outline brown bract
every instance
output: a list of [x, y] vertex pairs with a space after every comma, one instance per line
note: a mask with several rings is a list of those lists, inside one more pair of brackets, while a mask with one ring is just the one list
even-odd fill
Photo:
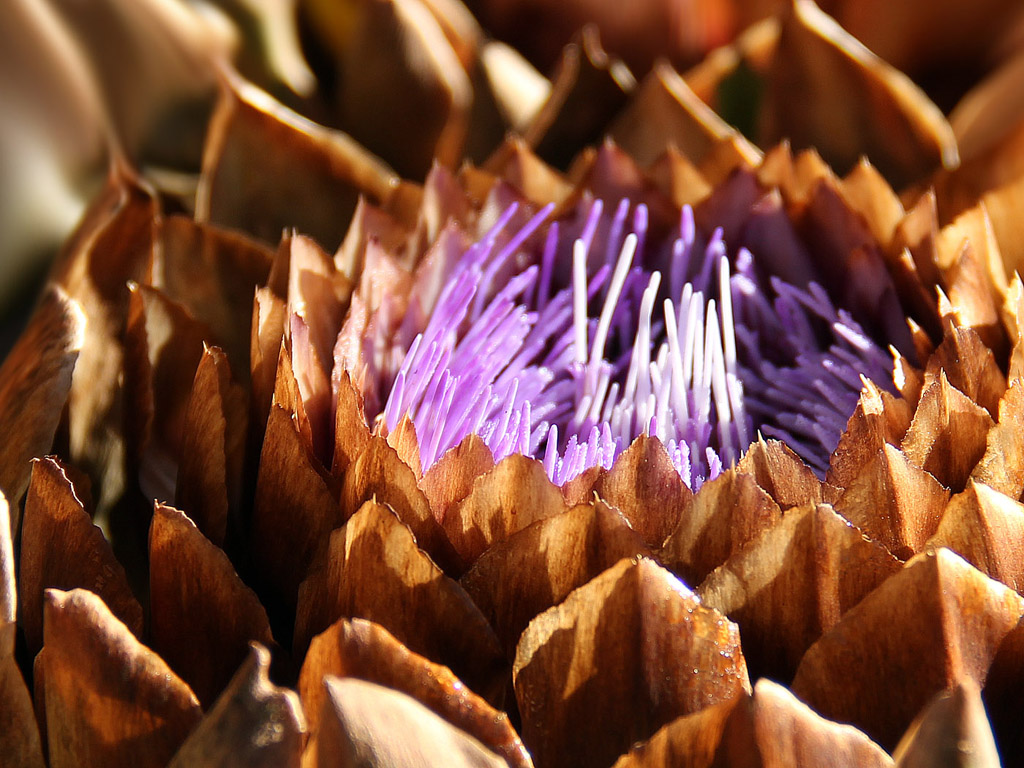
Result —
[[658, 554], [660, 560], [688, 584], [696, 586], [715, 568], [780, 519], [782, 513], [775, 501], [757, 484], [753, 476], [733, 468], [704, 484], [680, 517], [677, 525]]
[[763, 678], [756, 685], [752, 696], [745, 694], [736, 699], [675, 720], [662, 728], [648, 741], [635, 747], [615, 764], [615, 768], [667, 768], [682, 764], [696, 768], [784, 768], [788, 766], [823, 764], [831, 766], [870, 766], [878, 768], [891, 768], [893, 761], [883, 750], [855, 728], [825, 720], [798, 700], [786, 688]]
[[493, 546], [477, 559], [459, 581], [495, 630], [509, 657], [513, 657], [522, 632], [534, 617], [565, 599], [569, 594], [621, 560], [650, 554], [642, 539], [631, 527], [621, 513], [601, 500], [595, 500], [533, 523]]
[[696, 596], [657, 563], [645, 559], [623, 560], [532, 621], [519, 642], [512, 676], [523, 724], [523, 737], [538, 766], [608, 766], [635, 741], [646, 738], [670, 720], [750, 691], [746, 668], [739, 646], [738, 628], [715, 611], [701, 605]]
[[419, 547], [412, 532], [386, 505], [368, 500], [342, 527], [331, 533], [324, 562], [311, 572], [299, 592], [294, 648], [305, 649], [311, 638], [340, 618], [367, 618], [381, 625], [412, 650], [451, 668], [472, 690], [494, 702], [502, 702], [507, 670], [497, 639], [480, 612], [457, 583], [445, 575]]
[[933, 766], [969, 764], [978, 768], [997, 768], [1001, 765], [995, 743], [982, 702], [978, 685], [973, 680], [965, 679], [949, 690], [937, 693], [911, 725], [893, 752], [897, 768], [924, 768]]
[[380, 203], [386, 200], [399, 180], [385, 164], [344, 134], [318, 126], [274, 101], [269, 95], [233, 76], [224, 76], [219, 101], [211, 121], [203, 157], [203, 171], [196, 197], [196, 220], [241, 229], [265, 241], [275, 243], [285, 229], [295, 227], [332, 249], [342, 242], [346, 224], [361, 193]]
[[947, 548], [918, 555], [851, 610], [805, 653], [792, 684], [793, 692], [823, 716], [852, 723], [887, 748], [892, 748], [915, 716], [934, 694], [967, 677], [983, 684], [1001, 641], [1017, 624], [1024, 611], [1024, 599], [1004, 585], [990, 579]]
[[906, 560], [923, 549], [926, 541], [936, 531], [946, 506], [950, 493], [933, 476], [912, 462], [905, 453], [886, 442], [874, 456], [869, 458], [835, 502], [836, 511], [884, 546], [898, 558]]
[[44, 592], [50, 588], [69, 590], [81, 587], [97, 595], [126, 626], [127, 630], [140, 637], [143, 627], [143, 610], [130, 588], [125, 573], [100, 529], [92, 523], [89, 510], [84, 507], [62, 465], [56, 458], [48, 457], [32, 463], [32, 477], [26, 502], [19, 577], [21, 602], [21, 620], [29, 649], [34, 653], [42, 646], [44, 635]]
[[429, 765], [445, 765], [454, 768], [503, 768], [507, 763], [472, 737], [449, 723], [406, 694], [358, 679], [327, 677], [323, 682], [326, 692], [320, 717], [321, 726], [307, 748], [304, 764], [318, 768], [354, 768], [365, 765], [387, 765], [396, 768], [412, 768]]
[[235, 669], [247, 655], [249, 643], [254, 640], [272, 648], [274, 644], [266, 613], [255, 593], [242, 582], [225, 554], [204, 536], [183, 512], [159, 503], [154, 508], [149, 540], [151, 638], [153, 647], [190, 686], [202, 703], [209, 706], [228, 683]]
[[201, 718], [200, 706], [194, 694], [153, 651], [142, 645], [93, 593], [78, 589], [67, 592], [51, 590], [46, 593], [44, 648], [35, 665], [42, 668], [42, 681], [37, 675], [37, 696], [44, 704], [49, 764], [54, 768], [93, 765], [160, 768], [166, 764]]
[[86, 321], [80, 307], [59, 288], [53, 285], [44, 293], [41, 302], [21, 339], [8, 355], [0, 371], [0, 425], [6, 437], [0, 450], [0, 491], [15, 504], [9, 521], [12, 535], [16, 537], [21, 525], [20, 502], [28, 486], [32, 459], [50, 451], [60, 418], [72, 385], [72, 375], [83, 343]]
[[787, 511], [783, 518], [712, 572], [696, 591], [704, 604], [728, 616], [742, 628], [744, 656], [753, 676], [790, 682], [806, 649], [839, 621], [840, 617], [900, 568], [900, 563], [877, 542], [871, 541], [827, 505], [810, 505]]
[[311, 641], [301, 673], [298, 686], [307, 714], [310, 732], [315, 739], [327, 691], [323, 683], [327, 676], [358, 678], [406, 693], [430, 710], [499, 754], [514, 768], [529, 768], [533, 763], [504, 712], [500, 712], [463, 685], [448, 668], [432, 662], [406, 648], [381, 626], [365, 619], [341, 619]]
[[272, 684], [268, 677], [270, 654], [267, 649], [254, 642], [245, 660], [234, 674], [226, 688], [182, 745], [169, 764], [169, 768], [224, 768], [240, 764], [256, 768], [299, 768], [306, 725], [301, 705], [295, 691]]

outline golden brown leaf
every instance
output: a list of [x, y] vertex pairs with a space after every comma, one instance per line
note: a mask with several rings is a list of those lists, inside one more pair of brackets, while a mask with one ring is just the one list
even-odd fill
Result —
[[42, 646], [44, 634], [44, 591], [50, 587], [67, 590], [82, 587], [92, 591], [105, 601], [113, 614], [126, 624], [129, 631], [139, 637], [143, 626], [143, 611], [130, 589], [125, 572], [99, 528], [93, 525], [62, 465], [55, 458], [47, 457], [34, 463], [26, 504], [19, 577], [21, 619], [29, 649], [34, 653]]
[[494, 467], [493, 455], [484, 442], [476, 434], [470, 434], [459, 445], [447, 452], [425, 472], [420, 482], [420, 487], [426, 496], [435, 519], [443, 520], [452, 506], [466, 497], [470, 492], [477, 477], [484, 475]]
[[313, 636], [322, 631], [339, 618], [366, 618], [381, 625], [412, 650], [451, 668], [470, 688], [490, 701], [500, 701], [507, 671], [497, 639], [482, 615], [458, 584], [445, 575], [419, 547], [410, 529], [385, 505], [369, 500], [339, 529], [330, 534], [324, 566], [312, 572], [300, 591], [293, 648], [305, 648]]
[[331, 471], [334, 477], [343, 476], [365, 449], [370, 440], [370, 431], [366, 422], [361, 394], [353, 385], [347, 371], [341, 371], [337, 378], [334, 392], [337, 399], [335, 415], [334, 448]]
[[975, 681], [967, 679], [957, 683], [952, 689], [937, 693], [913, 722], [893, 752], [893, 757], [898, 768], [929, 768], [967, 766], [974, 768], [998, 768], [1001, 764], [982, 701], [978, 685]]
[[255, 594], [239, 578], [227, 556], [204, 536], [187, 516], [174, 508], [156, 503], [149, 538], [151, 636], [153, 647], [189, 685], [203, 704], [209, 706], [229, 682], [234, 669], [247, 657], [250, 640], [274, 646], [266, 613]]
[[900, 568], [900, 563], [879, 544], [870, 540], [827, 505], [819, 504], [789, 510], [777, 524], [765, 531], [709, 575], [697, 591], [702, 603], [726, 615], [742, 627], [744, 655], [753, 676], [789, 682], [807, 648], [837, 623], [843, 614]]
[[701, 164], [719, 142], [734, 138], [746, 157], [748, 166], [755, 166], [760, 158], [760, 152], [719, 116], [693, 92], [687, 83], [671, 65], [661, 60], [640, 83], [608, 129], [607, 134], [641, 166], [648, 166], [669, 146], [673, 146], [694, 163]]
[[222, 86], [221, 95], [209, 126], [203, 160], [203, 171], [196, 197], [196, 220], [244, 230], [266, 242], [277, 242], [283, 229], [296, 228], [332, 250], [340, 244], [360, 193], [378, 203], [386, 200], [397, 181], [393, 171], [343, 133], [322, 128], [285, 108], [265, 93], [235, 77], [228, 77]]
[[938, 527], [949, 498], [949, 492], [931, 475], [909, 460], [905, 453], [887, 443], [862, 468], [860, 473], [852, 479], [835, 504], [836, 511], [871, 537], [882, 544], [899, 559], [905, 560], [924, 549], [925, 543]]
[[535, 616], [561, 602], [575, 589], [582, 586], [622, 559], [649, 554], [648, 548], [618, 510], [598, 501], [577, 506], [557, 515], [539, 520], [488, 549], [463, 576], [460, 582], [495, 630], [510, 658], [514, 656], [516, 646], [523, 631]]
[[133, 284], [124, 344], [124, 395], [126, 410], [124, 429], [130, 477], [138, 476], [138, 483], [147, 498], [173, 499], [192, 386], [207, 342], [211, 337], [210, 330], [194, 319], [183, 306], [170, 300], [158, 290], [147, 285]]
[[659, 549], [678, 524], [681, 516], [687, 514], [694, 496], [687, 487], [658, 439], [641, 435], [617, 458], [610, 470], [597, 478], [592, 489], [600, 498], [621, 511], [631, 527], [639, 533], [647, 547], [653, 550]]
[[788, 446], [777, 440], [765, 440], [759, 435], [757, 440], [751, 444], [737, 465], [739, 471], [753, 476], [759, 486], [766, 491], [783, 510], [806, 503], [815, 503], [821, 501], [821, 483], [810, 469]]
[[496, 464], [492, 470], [476, 479], [470, 492], [462, 501], [450, 507], [441, 523], [448, 537], [464, 562], [470, 565], [487, 549], [534, 522], [560, 513], [566, 509], [560, 490], [551, 483], [540, 462], [519, 454], [512, 454]]
[[1013, 499], [980, 483], [969, 481], [966, 489], [950, 499], [938, 528], [928, 543], [932, 547], [946, 547], [954, 551], [987, 575], [1020, 592], [1024, 591], [1024, 506]]
[[471, 736], [453, 726], [407, 695], [363, 680], [328, 678], [323, 683], [326, 689], [320, 720], [322, 724], [308, 748], [304, 760], [314, 768], [354, 768], [358, 766], [379, 765], [394, 768], [417, 768], [421, 766], [444, 765], [453, 768], [503, 768], [508, 764]]
[[963, 489], [974, 468], [985, 452], [987, 433], [995, 425], [988, 413], [950, 384], [944, 372], [940, 370], [939, 375], [923, 392], [912, 422], [902, 442], [902, 449], [910, 460], [936, 477], [941, 483], [955, 492]]
[[342, 511], [326, 483], [312, 464], [305, 444], [293, 424], [293, 420], [285, 410], [275, 405], [271, 409], [259, 467], [251, 532], [251, 543], [254, 558], [262, 574], [262, 585], [287, 605], [294, 605], [299, 585], [305, 577], [312, 561], [329, 533], [343, 521]]
[[1019, 428], [1024, 421], [1024, 383], [1019, 378], [1013, 381], [1000, 400], [998, 414], [998, 422], [987, 434], [985, 452], [972, 473], [972, 477], [976, 482], [983, 483], [1014, 499], [1020, 499], [1024, 491], [1024, 432]]
[[254, 768], [299, 768], [305, 725], [301, 704], [295, 692], [272, 684], [268, 677], [270, 653], [258, 643], [253, 643], [245, 660], [234, 674], [227, 687], [174, 756], [167, 768], [228, 768], [239, 764]]
[[750, 691], [747, 673], [740, 648], [738, 628], [715, 611], [701, 605], [698, 599], [668, 572], [648, 559], [624, 560], [570, 594], [563, 603], [534, 618], [520, 640], [513, 669], [515, 691], [523, 721], [523, 738], [539, 767], [609, 765], [636, 740], [647, 738], [668, 721]]
[[407, 694], [450, 723], [466, 732], [500, 755], [514, 768], [528, 768], [532, 763], [521, 741], [509, 723], [507, 715], [494, 709], [485, 701], [464, 686], [448, 668], [432, 662], [406, 648], [381, 626], [364, 619], [341, 619], [312, 640], [304, 661], [298, 687], [307, 713], [310, 734], [317, 733], [326, 692], [323, 681], [326, 676], [352, 677], [375, 683]]
[[[954, 167], [959, 160], [952, 130], [939, 109], [904, 75], [875, 56], [809, 0], [796, 0], [782, 12], [780, 35], [768, 69], [761, 139], [769, 145], [788, 137], [796, 147], [815, 146], [830, 163], [845, 173], [864, 155], [891, 181], [901, 186], [943, 166]], [[791, 98], [794, 93], [802, 94], [800, 99]]]
[[72, 385], [72, 375], [83, 343], [86, 321], [81, 309], [62, 289], [52, 285], [46, 290], [36, 311], [20, 339], [7, 356], [0, 371], [0, 428], [5, 436], [0, 454], [0, 491], [15, 505], [9, 520], [12, 536], [17, 536], [21, 523], [20, 502], [28, 486], [31, 472], [31, 459], [48, 453], [52, 447], [55, 433]]
[[227, 358], [219, 348], [207, 346], [197, 369], [189, 401], [183, 429], [182, 449], [176, 484], [175, 503], [186, 511], [206, 537], [219, 546], [223, 546], [230, 517], [237, 526], [242, 490], [242, 477], [248, 410], [244, 391], [232, 380]]
[[837, 625], [806, 652], [791, 687], [795, 694], [824, 716], [856, 725], [885, 748], [892, 748], [915, 716], [934, 694], [967, 677], [983, 683], [1001, 641], [1017, 624], [1024, 611], [1024, 599], [1005, 586], [989, 578], [946, 548], [918, 555], [842, 617]]
[[400, 459], [396, 451], [378, 434], [370, 438], [366, 448], [346, 472], [341, 493], [341, 506], [346, 516], [351, 516], [367, 501], [373, 499], [390, 506], [399, 519], [411, 529], [418, 545], [447, 573], [457, 576], [463, 569], [462, 559], [433, 515], [425, 495], [418, 486], [414, 471]]
[[828, 484], [840, 489], [845, 488], [861, 473], [863, 469], [887, 443], [899, 445], [911, 424], [912, 410], [906, 401], [881, 390], [868, 380], [863, 387], [857, 407], [852, 415], [832, 457], [826, 478]]
[[782, 513], [775, 501], [757, 484], [753, 476], [733, 468], [704, 484], [680, 517], [678, 525], [668, 538], [659, 554], [659, 560], [688, 584], [696, 586], [714, 569], [779, 520]]
[[195, 318], [210, 328], [214, 336], [212, 341], [225, 350], [236, 377], [249, 370], [250, 362], [251, 312], [254, 290], [266, 283], [273, 254], [269, 248], [238, 233], [195, 222], [183, 216], [170, 216], [161, 222], [159, 235], [161, 251], [151, 283], [171, 299], [184, 305]]
[[15, 656], [17, 597], [15, 579], [15, 564], [8, 504], [0, 493], [0, 752], [4, 757], [5, 764], [15, 768], [42, 768], [44, 764], [40, 737], [31, 698]]
[[49, 590], [46, 595], [44, 648], [36, 663], [44, 668], [42, 676], [49, 763], [52, 768], [75, 768], [82, 765], [101, 765], [113, 768], [163, 768], [201, 718], [201, 710], [194, 694], [155, 653], [137, 641], [129, 630], [111, 614], [100, 598], [85, 590], [77, 589], [67, 592]]

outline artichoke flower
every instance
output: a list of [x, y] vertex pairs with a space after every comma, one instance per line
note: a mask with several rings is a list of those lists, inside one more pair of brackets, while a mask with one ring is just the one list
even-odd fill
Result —
[[[951, 126], [927, 97], [808, 2], [789, 3], [684, 76], [663, 62], [638, 79], [587, 30], [568, 46], [550, 83], [485, 33], [457, 3], [302, 4], [322, 61], [308, 71], [274, 38], [271, 5], [220, 3], [245, 35], [237, 66], [274, 93], [253, 84], [222, 61], [195, 186], [132, 166], [130, 153], [115, 152], [106, 181], [63, 248], [26, 330], [3, 366], [0, 419], [9, 437], [0, 456], [0, 653], [5, 759], [23, 766], [448, 765], [461, 766], [916, 765], [970, 756], [988, 766], [1020, 760], [1021, 621], [1024, 615], [1023, 297], [1008, 214], [1016, 191], [1013, 110], [982, 119], [1008, 75], [995, 69]], [[805, 63], [840, 73], [864, 119], [834, 130], [830, 96]], [[378, 131], [368, 107], [380, 92], [381, 115], [403, 114], [395, 83], [426, 111], [421, 132]], [[752, 83], [749, 139], [725, 121], [731, 87]], [[356, 63], [390, 34], [404, 41], [392, 67]], [[334, 72], [337, 93], [311, 94], [309, 72]]]

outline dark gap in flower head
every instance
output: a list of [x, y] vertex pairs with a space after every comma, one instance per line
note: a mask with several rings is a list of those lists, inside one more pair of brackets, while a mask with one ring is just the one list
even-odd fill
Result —
[[737, 461], [758, 432], [784, 441], [821, 476], [856, 403], [864, 375], [891, 389], [892, 358], [815, 282], [800, 289], [762, 271], [754, 254], [743, 247], [730, 254], [719, 229], [706, 239], [697, 232], [691, 209], [684, 207], [675, 236], [664, 242], [648, 242], [647, 208], [624, 199], [612, 212], [599, 200], [581, 205], [574, 218], [549, 222], [550, 205], [516, 230], [510, 223], [519, 213], [515, 204], [507, 209], [488, 233], [446, 268], [441, 291], [427, 312], [426, 327], [414, 337], [410, 327], [399, 338], [413, 338], [401, 357], [382, 416], [390, 430], [408, 413], [418, 432], [422, 464], [427, 467], [473, 432], [480, 436], [498, 459], [517, 452], [540, 458], [553, 481], [560, 485], [593, 465], [608, 466], [641, 433], [658, 436], [684, 480], [694, 489]]

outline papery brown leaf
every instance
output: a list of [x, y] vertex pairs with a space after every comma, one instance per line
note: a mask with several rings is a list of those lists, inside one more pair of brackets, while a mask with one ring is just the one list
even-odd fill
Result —
[[149, 538], [151, 636], [153, 647], [188, 684], [202, 703], [209, 706], [229, 682], [234, 670], [247, 656], [250, 640], [274, 646], [266, 613], [255, 593], [243, 583], [226, 555], [203, 535], [187, 516], [174, 508], [156, 503]]
[[251, 543], [254, 559], [263, 574], [264, 585], [287, 605], [294, 605], [299, 585], [305, 577], [311, 562], [327, 536], [343, 519], [342, 510], [322, 477], [313, 466], [305, 443], [297, 431], [288, 412], [276, 405], [271, 410], [264, 441], [256, 487], [251, 533]]
[[720, 142], [733, 138], [746, 157], [748, 165], [755, 166], [760, 158], [760, 152], [719, 116], [693, 92], [687, 83], [669, 63], [662, 61], [657, 63], [632, 93], [626, 105], [608, 128], [607, 133], [621, 148], [630, 153], [639, 165], [648, 166], [669, 146], [673, 146], [694, 163], [700, 164]]
[[49, 590], [46, 595], [44, 649], [36, 662], [45, 668], [42, 676], [49, 763], [52, 768], [74, 768], [85, 765], [163, 768], [200, 719], [202, 713], [194, 694], [155, 653], [137, 641], [130, 631], [110, 613], [100, 598], [85, 590], [77, 589], [67, 592]]
[[[371, 151], [389, 160], [402, 177], [421, 179], [427, 174], [433, 158], [452, 168], [463, 157], [473, 96], [472, 87], [466, 69], [447, 39], [438, 20], [423, 3], [406, 0], [387, 1], [354, 5], [354, 29], [339, 61], [339, 119], [342, 126]], [[417, 123], [417, 130], [411, 133], [405, 129], [411, 119]], [[501, 128], [495, 133], [495, 140], [500, 140]]]
[[390, 506], [399, 519], [411, 529], [418, 545], [447, 573], [457, 576], [464, 568], [461, 555], [449, 540], [433, 515], [426, 497], [419, 487], [413, 470], [400, 459], [396, 451], [380, 435], [373, 435], [364, 450], [346, 472], [341, 493], [341, 506], [346, 516], [351, 516], [367, 501], [373, 499]]
[[450, 507], [464, 499], [471, 491], [476, 478], [489, 472], [494, 466], [493, 456], [490, 450], [479, 436], [471, 433], [455, 447], [443, 454], [439, 460], [424, 473], [419, 485], [427, 498], [435, 519], [444, 520]]
[[647, 169], [647, 174], [657, 185], [661, 191], [676, 206], [680, 208], [686, 205], [694, 205], [711, 194], [712, 187], [708, 181], [692, 162], [684, 156], [673, 146], [669, 146]]
[[265, 427], [273, 398], [278, 372], [278, 360], [281, 352], [285, 321], [287, 316], [285, 302], [268, 287], [261, 287], [256, 290], [253, 302], [250, 350], [250, 376], [252, 395], [252, 422], [259, 428]]
[[420, 459], [419, 444], [415, 428], [411, 419], [407, 413], [401, 420], [395, 429], [387, 434], [386, 439], [388, 443], [396, 452], [400, 460], [412, 470], [417, 479], [421, 478], [423, 474]]
[[1016, 178], [985, 193], [980, 202], [990, 217], [995, 240], [998, 242], [1001, 259], [1008, 273], [1012, 270], [1020, 272], [1024, 265], [1024, 249], [1021, 245], [1023, 234], [1019, 217], [1015, 215], [1024, 203], [1024, 173]]
[[156, 223], [160, 208], [153, 194], [122, 164], [114, 164], [102, 192], [97, 196], [54, 266], [53, 277], [81, 306], [87, 320], [80, 354], [72, 380], [68, 419], [70, 458], [89, 473], [95, 481], [102, 480], [102, 496], [98, 501], [99, 509], [105, 510], [117, 500], [126, 483], [120, 459], [125, 450], [120, 411], [122, 398], [121, 381], [123, 370], [123, 335], [129, 307], [129, 280], [146, 281], [150, 270], [156, 241]]
[[125, 440], [128, 451], [127, 467], [133, 475], [137, 473], [139, 485], [148, 498], [173, 498], [193, 382], [207, 342], [211, 336], [209, 329], [197, 321], [179, 304], [170, 300], [158, 290], [146, 285], [132, 284], [124, 351]]
[[905, 215], [903, 206], [898, 196], [881, 174], [865, 157], [861, 157], [853, 168], [841, 181], [840, 189], [844, 199], [855, 210], [863, 216], [874, 238], [881, 244], [889, 244], [898, 225]]
[[660, 549], [669, 535], [678, 526], [680, 517], [686, 514], [692, 502], [693, 495], [680, 476], [660, 441], [655, 437], [641, 435], [618, 457], [610, 470], [596, 479], [593, 488], [600, 498], [621, 511], [632, 528], [638, 532], [646, 545], [653, 550]]
[[293, 648], [304, 649], [312, 637], [340, 618], [366, 618], [381, 625], [412, 650], [451, 668], [470, 688], [491, 701], [500, 700], [507, 672], [498, 642], [483, 616], [458, 584], [445, 575], [418, 545], [412, 533], [387, 506], [369, 500], [339, 529], [330, 534], [325, 563], [310, 574], [300, 591]]
[[842, 615], [901, 567], [899, 562], [877, 542], [872, 542], [827, 505], [817, 504], [789, 510], [777, 524], [762, 533], [709, 575], [697, 590], [703, 604], [722, 612], [742, 627], [744, 656], [754, 676], [790, 681], [806, 648], [837, 623]]
[[934, 477], [909, 460], [905, 453], [886, 443], [849, 483], [835, 504], [836, 511], [871, 537], [882, 544], [899, 559], [906, 560], [924, 549], [925, 543], [935, 532], [945, 511], [949, 493]]
[[1019, 765], [1024, 757], [1024, 731], [1019, 727], [1022, 686], [1024, 682], [1024, 619], [1004, 637], [992, 662], [983, 689], [983, 699], [1004, 765]]
[[725, 768], [755, 767], [773, 768], [808, 765], [892, 767], [892, 759], [866, 736], [855, 728], [825, 720], [799, 701], [786, 688], [763, 678], [756, 684], [753, 694], [676, 720], [666, 726], [647, 742], [634, 748], [616, 764], [615, 768], [664, 768], [684, 764], [693, 768], [709, 768], [713, 765]]
[[342, 476], [365, 449], [370, 440], [370, 432], [365, 418], [362, 397], [352, 383], [347, 371], [342, 371], [337, 378], [335, 389], [336, 404], [334, 437], [335, 441], [331, 472], [334, 477]]
[[625, 558], [650, 555], [642, 539], [617, 509], [598, 501], [574, 507], [563, 513], [537, 521], [487, 550], [462, 577], [460, 583], [494, 628], [509, 657], [513, 657], [521, 634], [536, 615], [561, 602], [573, 591]]
[[655, 184], [642, 171], [630, 155], [615, 145], [611, 138], [605, 138], [598, 148], [586, 149], [578, 155], [569, 172], [569, 177], [574, 183], [574, 193], [563, 204], [564, 209], [576, 203], [586, 194], [593, 198], [602, 200], [608, 209], [613, 209], [624, 198], [628, 198], [635, 204], [647, 205], [651, 228], [655, 231], [678, 225], [678, 212], [661, 193]]
[[611, 119], [622, 106], [635, 85], [635, 79], [625, 64], [602, 49], [597, 28], [588, 26], [583, 29], [570, 44], [566, 45], [552, 83], [550, 96], [525, 131], [524, 139], [537, 155], [556, 168], [567, 169], [578, 148], [595, 143], [605, 131]]
[[42, 646], [44, 635], [44, 593], [50, 587], [67, 590], [82, 587], [92, 591], [105, 601], [113, 614], [126, 624], [129, 631], [139, 637], [143, 627], [143, 610], [130, 589], [125, 572], [99, 528], [93, 525], [62, 465], [54, 458], [48, 457], [35, 462], [32, 467], [32, 478], [26, 500], [24, 529], [22, 534], [19, 578], [21, 620], [29, 650], [34, 653]]
[[162, 290], [167, 297], [187, 307], [192, 316], [212, 329], [214, 342], [225, 350], [236, 377], [248, 371], [251, 333], [250, 320], [254, 291], [266, 282], [273, 254], [269, 248], [238, 233], [195, 222], [183, 216], [171, 216], [160, 223], [160, 253], [152, 279], [152, 285]]
[[810, 469], [788, 446], [777, 440], [765, 440], [759, 435], [757, 440], [749, 446], [737, 465], [739, 471], [753, 476], [759, 486], [769, 494], [782, 510], [808, 503], [821, 502], [821, 483]]
[[1024, 611], [1024, 599], [1008, 588], [985, 575], [945, 548], [915, 556], [905, 567], [846, 613], [835, 627], [814, 644], [804, 656], [792, 685], [793, 692], [825, 717], [855, 724], [885, 748], [893, 747], [913, 718], [934, 694], [968, 677], [982, 684], [1003, 637], [1015, 627]]
[[938, 251], [939, 226], [936, 195], [933, 190], [928, 190], [911, 205], [907, 207], [905, 215], [896, 226], [889, 248], [892, 253], [906, 248], [910, 253], [925, 285], [941, 285]]
[[322, 725], [308, 748], [304, 761], [315, 768], [354, 768], [367, 765], [385, 765], [394, 768], [414, 768], [431, 765], [444, 765], [453, 768], [502, 768], [508, 764], [471, 736], [453, 726], [407, 695], [363, 680], [328, 678], [324, 682], [326, 690], [321, 717]]
[[15, 579], [15, 564], [8, 503], [0, 493], [0, 752], [4, 757], [5, 764], [15, 768], [43, 768], [44, 764], [40, 737], [31, 698], [15, 656], [17, 598]]
[[847, 487], [886, 443], [899, 445], [910, 425], [913, 414], [909, 405], [906, 401], [878, 388], [873, 382], [866, 381], [856, 408], [831, 458], [826, 477], [827, 484], [840, 489]]
[[407, 694], [435, 713], [500, 755], [514, 768], [527, 768], [533, 765], [521, 741], [509, 723], [507, 715], [496, 710], [462, 684], [449, 669], [410, 651], [381, 626], [363, 619], [341, 619], [313, 639], [305, 658], [298, 686], [307, 714], [310, 734], [317, 733], [326, 692], [323, 681], [326, 676], [352, 677], [375, 683]]
[[594, 499], [594, 485], [609, 471], [599, 464], [585, 470], [575, 477], [564, 483], [561, 489], [563, 498], [567, 506], [571, 507], [581, 504], [590, 504]]
[[950, 384], [944, 372], [940, 370], [939, 375], [923, 392], [912, 422], [902, 442], [902, 449], [909, 459], [936, 477], [941, 483], [955, 492], [963, 489], [973, 469], [984, 454], [987, 433], [995, 425], [989, 414]]
[[946, 547], [954, 551], [987, 575], [1020, 592], [1024, 592], [1024, 520], [1024, 505], [1011, 498], [980, 483], [969, 480], [966, 489], [950, 499], [938, 528], [928, 543], [932, 547]]
[[[864, 155], [890, 180], [899, 186], [919, 178], [940, 166], [953, 167], [959, 162], [954, 134], [941, 112], [907, 77], [872, 54], [809, 0], [796, 0], [783, 12], [779, 38], [766, 75], [765, 103], [760, 134], [763, 146], [788, 137], [796, 147], [815, 146], [832, 165], [845, 172]], [[794, 92], [803, 96], [793, 100]]]
[[[976, 241], [964, 239], [953, 262], [943, 270], [943, 277], [947, 290], [939, 289], [939, 310], [947, 324], [952, 320], [958, 325], [976, 330], [986, 345], [1002, 354], [1008, 345], [1000, 321], [999, 310], [1002, 304], [1002, 296], [993, 292], [983, 272]], [[948, 303], [943, 303], [943, 298], [948, 295]]]
[[564, 511], [566, 507], [559, 489], [552, 484], [540, 462], [519, 454], [512, 454], [496, 464], [493, 469], [476, 479], [469, 494], [461, 501], [450, 507], [441, 522], [446, 534], [464, 562], [469, 565], [490, 547], [538, 520], [550, 517]]
[[521, 637], [513, 670], [513, 682], [523, 723], [522, 736], [538, 766], [608, 766], [636, 740], [647, 738], [668, 721], [749, 691], [748, 673], [740, 650], [738, 628], [715, 611], [702, 606], [696, 596], [669, 573], [649, 559], [624, 560], [570, 594], [565, 601], [535, 618]]
[[714, 569], [779, 520], [782, 513], [777, 503], [758, 485], [753, 476], [732, 468], [704, 484], [680, 517], [678, 525], [670, 535], [659, 553], [659, 560], [688, 584], [697, 585]]
[[1024, 376], [1024, 283], [1021, 279], [1019, 274], [1015, 274], [1013, 279], [1008, 286], [1006, 299], [1002, 311], [1003, 324], [1006, 328], [1011, 348], [1008, 370], [1008, 377], [1011, 382]]
[[225, 689], [172, 759], [167, 768], [225, 768], [236, 765], [244, 765], [253, 768], [299, 768], [305, 724], [301, 703], [294, 691], [273, 685], [268, 677], [270, 654], [267, 649], [253, 642], [248, 656], [233, 676]]
[[536, 156], [519, 136], [511, 135], [495, 153], [487, 168], [500, 174], [501, 178], [523, 193], [527, 198], [536, 204], [541, 205], [552, 203], [561, 204], [570, 193], [571, 188], [564, 176]]
[[237, 519], [241, 501], [243, 464], [248, 410], [244, 390], [232, 381], [227, 358], [217, 347], [207, 347], [197, 369], [185, 418], [181, 457], [178, 466], [175, 503], [186, 511], [206, 537], [219, 546], [223, 546], [230, 516]]
[[0, 371], [0, 427], [6, 437], [0, 450], [0, 491], [15, 504], [9, 519], [11, 536], [16, 537], [21, 525], [20, 502], [29, 484], [32, 458], [44, 455], [51, 450], [58, 424], [72, 385], [72, 376], [84, 338], [86, 320], [80, 307], [59, 287], [51, 286], [45, 292], [37, 309], [20, 338], [8, 355]]
[[1024, 422], [1024, 382], [1017, 378], [1004, 393], [999, 403], [998, 422], [987, 434], [985, 452], [972, 473], [972, 479], [1014, 499], [1020, 499], [1024, 491], [1024, 434], [1019, 425]]
[[222, 86], [220, 99], [209, 126], [203, 160], [203, 171], [196, 197], [196, 220], [244, 230], [266, 242], [276, 243], [285, 228], [297, 228], [333, 251], [341, 242], [360, 193], [376, 203], [385, 201], [398, 180], [385, 164], [343, 134], [317, 125], [292, 112], [260, 90], [236, 78], [227, 77]]
[[758, 764], [765, 767], [822, 764], [833, 766], [877, 766], [881, 768], [892, 766], [892, 759], [864, 734], [851, 726], [832, 722], [820, 716], [796, 698], [789, 690], [769, 680], [758, 680], [751, 699], [742, 699], [732, 711], [719, 748], [720, 764], [731, 766], [748, 764], [750, 746], [756, 750]]
[[893, 757], [898, 768], [932, 768], [936, 766], [971, 766], [977, 768], [997, 768], [1001, 765], [992, 732], [987, 719], [977, 683], [969, 679], [957, 683], [951, 690], [938, 693], [917, 717], [894, 750]]
[[[656, 731], [649, 739], [635, 744], [615, 762], [613, 768], [671, 768], [682, 765], [692, 768], [711, 768], [715, 763], [716, 754], [726, 726], [733, 711], [747, 702], [749, 695], [745, 690], [735, 697], [673, 720]], [[753, 755], [753, 749], [749, 749], [747, 755]]]

